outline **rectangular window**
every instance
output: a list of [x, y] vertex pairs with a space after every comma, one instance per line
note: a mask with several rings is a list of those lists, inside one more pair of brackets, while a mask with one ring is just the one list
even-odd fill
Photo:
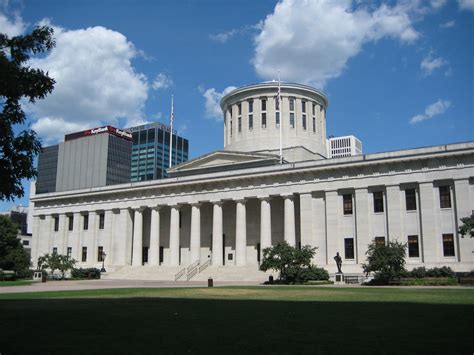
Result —
[[303, 101], [301, 101], [302, 107], [302, 113], [306, 113], [306, 101], [301, 100]]
[[419, 257], [419, 247], [418, 236], [416, 235], [409, 235], [408, 238], [408, 256], [411, 257]]
[[313, 134], [314, 133], [316, 132], [316, 120], [314, 116], [312, 119]]
[[105, 215], [104, 213], [100, 213], [99, 216], [99, 229], [102, 230], [104, 229], [105, 223]]
[[289, 101], [289, 111], [294, 111], [294, 106], [295, 102], [294, 98], [290, 98]]
[[101, 262], [102, 262], [104, 257], [103, 252], [103, 246], [98, 246], [98, 260], [96, 261]]
[[307, 129], [306, 116], [304, 113], [302, 116], [302, 122], [303, 130], [306, 130]]
[[416, 196], [416, 190], [414, 189], [406, 189], [405, 192], [406, 206], [406, 210], [409, 211], [415, 210], [417, 209]]
[[378, 246], [385, 246], [385, 237], [381, 236], [383, 237], [375, 237], [375, 245]]
[[442, 235], [443, 239], [443, 253], [445, 257], [454, 257], [455, 255], [454, 242], [454, 238], [453, 234], [444, 234]]
[[242, 107], [241, 103], [238, 103], [238, 115], [241, 115], [242, 113]]
[[71, 259], [72, 253], [72, 247], [67, 247], [67, 258], [68, 260]]
[[382, 191], [378, 191], [373, 193], [374, 212], [375, 213], [379, 213], [384, 212], [384, 204], [383, 193]]
[[343, 197], [343, 214], [346, 215], [352, 215], [353, 213], [352, 198], [352, 194], [344, 194]]
[[241, 133], [242, 129], [242, 121], [240, 115], [238, 118], [238, 132]]
[[231, 119], [230, 121], [230, 136], [232, 136], [233, 132], [233, 124], [232, 126], [233, 123]]
[[266, 114], [264, 111], [262, 114], [262, 128], [266, 128]]
[[314, 102], [312, 105], [312, 114], [315, 115], [316, 115], [316, 105]]
[[87, 247], [82, 247], [82, 259], [81, 257], [82, 262], [86, 262], [87, 260]]
[[23, 240], [22, 243], [24, 246], [29, 246], [29, 241], [27, 240]]
[[352, 238], [345, 238], [344, 241], [345, 259], [354, 259], [354, 239]]
[[252, 130], [253, 128], [253, 114], [249, 114], [248, 118], [249, 126], [249, 130]]
[[59, 216], [54, 216], [54, 230], [55, 232], [59, 231]]
[[68, 216], [68, 229], [69, 231], [73, 231], [73, 216]]
[[280, 112], [276, 112], [275, 120], [277, 128], [280, 124]]
[[57, 247], [53, 247], [53, 254], [57, 254]]
[[443, 208], [451, 208], [451, 204], [450, 187], [448, 186], [441, 186], [439, 187], [440, 203], [440, 207]]
[[261, 111], [266, 111], [266, 99], [262, 99], [261, 102]]
[[182, 228], [182, 213], [183, 212], [179, 211], [179, 228]]
[[248, 103], [248, 107], [249, 113], [253, 113], [253, 100], [249, 100]]
[[290, 112], [290, 127], [293, 128], [294, 128], [295, 124], [294, 119], [294, 113], [292, 112]]
[[85, 231], [89, 229], [89, 216], [90, 215], [86, 214], [82, 217], [84, 218], [82, 222], [83, 222], [82, 225], [82, 229], [86, 230]]

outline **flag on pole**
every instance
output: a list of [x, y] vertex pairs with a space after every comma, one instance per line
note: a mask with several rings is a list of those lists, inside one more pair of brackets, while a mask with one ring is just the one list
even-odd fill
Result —
[[279, 117], [279, 125], [280, 131], [279, 129], [280, 149], [280, 164], [283, 164], [283, 147], [282, 137], [283, 117], [282, 113], [280, 109], [281, 95], [281, 87], [280, 76], [280, 72], [278, 72], [278, 90], [276, 104], [276, 110], [278, 111]]
[[174, 95], [172, 95], [171, 101], [171, 105], [170, 124], [170, 141], [169, 160], [169, 166], [171, 169], [172, 165], [172, 157], [173, 139], [173, 130], [174, 112]]

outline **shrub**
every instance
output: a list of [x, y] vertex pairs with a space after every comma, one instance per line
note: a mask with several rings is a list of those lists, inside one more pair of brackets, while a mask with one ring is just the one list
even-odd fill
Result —
[[412, 271], [408, 272], [406, 277], [421, 278], [423, 278], [427, 276], [427, 271], [425, 267], [417, 267], [419, 268], [414, 268]]
[[300, 269], [295, 279], [296, 282], [305, 282], [315, 280], [327, 280], [329, 279], [329, 275], [328, 271], [323, 268], [319, 268], [314, 266], [312, 266], [308, 268], [304, 268]]
[[453, 270], [450, 267], [444, 266], [440, 268], [436, 267], [427, 270], [426, 275], [428, 277], [453, 277], [455, 274]]
[[453, 277], [426, 277], [424, 278], [406, 278], [400, 280], [400, 285], [405, 286], [443, 286], [458, 285], [458, 279]]
[[396, 241], [389, 242], [385, 245], [376, 245], [375, 240], [368, 246], [367, 255], [368, 263], [363, 265], [363, 269], [366, 273], [373, 272], [375, 273], [376, 282], [380, 284], [388, 284], [392, 280], [399, 279], [405, 272], [404, 266], [405, 264], [405, 253], [406, 245], [400, 243]]
[[16, 274], [16, 278], [19, 279], [33, 279], [33, 277], [34, 271], [29, 269], [22, 269], [24, 270], [17, 271]]
[[76, 269], [78, 268], [73, 268], [71, 271], [71, 277], [74, 279], [100, 279], [100, 270], [96, 268], [82, 268]]

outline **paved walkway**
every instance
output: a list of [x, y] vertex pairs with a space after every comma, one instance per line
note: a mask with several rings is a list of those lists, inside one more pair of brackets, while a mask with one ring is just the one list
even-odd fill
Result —
[[[49, 281], [45, 283], [37, 282], [30, 285], [18, 286], [6, 286], [0, 287], [0, 294], [7, 293], [40, 292], [51, 291], [84, 290], [120, 288], [147, 288], [192, 287], [207, 287], [207, 281], [176, 281], [152, 281], [130, 280], [110, 280], [103, 279], [99, 280], [75, 280], [53, 281]], [[260, 284], [257, 282], [218, 282], [214, 281], [214, 286], [256, 286]]]
[[[196, 287], [207, 287], [207, 281], [176, 281], [178, 282], [170, 281], [120, 280], [99, 279], [101, 280], [75, 280], [49, 281], [45, 283], [35, 282], [30, 285], [18, 286], [4, 286], [0, 287], [0, 294], [11, 293], [36, 292], [57, 291], [80, 290], [108, 289], [115, 288], [143, 288]], [[340, 285], [308, 285], [305, 287], [354, 288], [399, 288], [408, 289], [412, 288], [433, 289], [470, 289], [474, 291], [474, 286], [370, 286], [370, 287], [357, 284], [344, 284]], [[246, 281], [214, 281], [214, 287], [225, 286], [258, 286], [263, 284], [258, 282]], [[274, 285], [271, 287], [286, 286], [288, 285]]]

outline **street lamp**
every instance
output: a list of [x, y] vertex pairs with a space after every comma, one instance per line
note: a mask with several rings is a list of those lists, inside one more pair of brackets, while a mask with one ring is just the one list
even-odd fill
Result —
[[101, 272], [106, 272], [105, 265], [105, 261], [106, 253], [104, 252], [102, 252], [102, 267], [100, 271]]

